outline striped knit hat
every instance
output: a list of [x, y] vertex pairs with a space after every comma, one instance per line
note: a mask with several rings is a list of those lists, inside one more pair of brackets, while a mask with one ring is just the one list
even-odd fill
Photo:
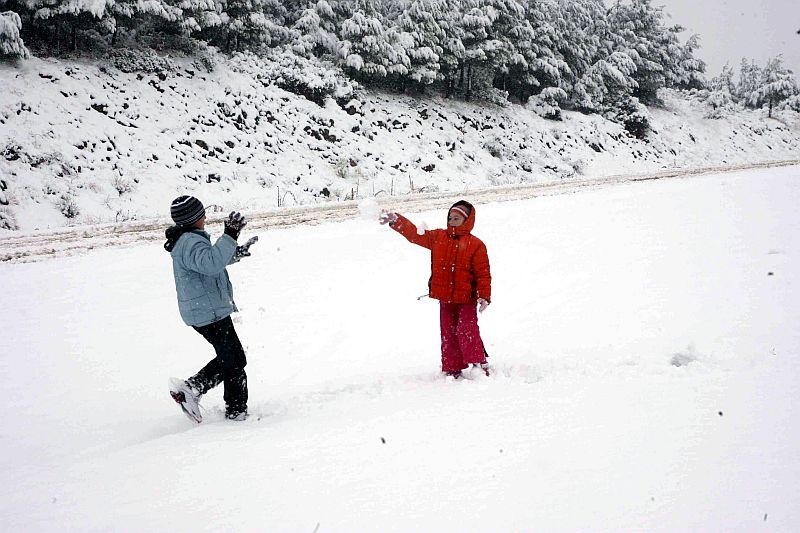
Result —
[[473, 210], [473, 206], [469, 202], [461, 200], [454, 204], [450, 207], [449, 212], [454, 210], [462, 214], [465, 219], [469, 218], [469, 216]]
[[186, 227], [191, 226], [205, 215], [204, 205], [198, 199], [192, 196], [188, 196], [184, 195], [177, 198], [171, 203], [171, 216], [176, 225]]

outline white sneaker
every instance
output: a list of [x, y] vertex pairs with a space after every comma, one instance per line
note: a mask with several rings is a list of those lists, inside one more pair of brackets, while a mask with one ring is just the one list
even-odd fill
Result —
[[202, 422], [202, 415], [200, 411], [199, 399], [202, 396], [196, 391], [184, 380], [177, 378], [170, 378], [169, 383], [170, 394], [175, 402], [179, 404], [188, 418], [197, 423]]

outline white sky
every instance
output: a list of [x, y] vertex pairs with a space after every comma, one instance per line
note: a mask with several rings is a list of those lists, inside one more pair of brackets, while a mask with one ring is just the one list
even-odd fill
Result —
[[653, 0], [653, 5], [664, 5], [666, 12], [672, 15], [671, 21], [688, 28], [683, 37], [696, 33], [701, 36], [701, 48], [697, 55], [706, 62], [709, 78], [718, 74], [726, 62], [737, 70], [742, 57], [754, 59], [762, 66], [767, 58], [783, 54], [786, 66], [794, 71], [796, 78], [800, 76], [800, 22], [800, 0]]

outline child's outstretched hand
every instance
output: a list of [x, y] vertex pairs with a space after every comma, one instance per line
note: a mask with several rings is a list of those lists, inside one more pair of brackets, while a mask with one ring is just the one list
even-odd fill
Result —
[[378, 219], [380, 224], [383, 225], [389, 223], [390, 226], [396, 222], [398, 218], [397, 214], [393, 212], [381, 211]]
[[490, 302], [482, 298], [478, 298], [478, 311], [481, 313], [485, 311], [488, 306], [489, 306]]
[[254, 236], [249, 239], [243, 245], [237, 246], [234, 256], [235, 259], [239, 259], [243, 257], [247, 257], [251, 256], [249, 249], [254, 243], [258, 241], [258, 236]]

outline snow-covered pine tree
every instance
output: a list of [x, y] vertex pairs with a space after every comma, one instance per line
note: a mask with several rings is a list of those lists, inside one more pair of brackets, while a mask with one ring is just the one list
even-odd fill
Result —
[[678, 25], [667, 27], [665, 23], [667, 16], [662, 6], [653, 6], [650, 0], [630, 0], [630, 4], [619, 2], [612, 7], [609, 12], [612, 34], [615, 41], [614, 50], [626, 52], [636, 63], [637, 68], [633, 76], [638, 85], [633, 95], [646, 104], [658, 102], [657, 91], [663, 87], [688, 88], [701, 88], [705, 86], [704, 74], [705, 63], [693, 56], [699, 44], [698, 36], [692, 36], [682, 45], [678, 36], [684, 29]]
[[598, 59], [606, 57], [613, 51], [607, 10], [602, 0], [582, 0], [575, 2], [568, 0], [557, 0], [553, 2], [546, 2], [541, 4], [544, 14], [554, 26], [556, 31], [556, 36], [554, 44], [556, 50], [567, 63], [576, 77], [582, 76]]
[[34, 41], [56, 51], [77, 50], [80, 42], [87, 41], [91, 44], [101, 44], [100, 37], [112, 33], [117, 24], [110, 9], [114, 2], [85, 2], [81, 0], [22, 0], [15, 2], [7, 2], [12, 5], [17, 4], [18, 8], [13, 9], [18, 13], [24, 13], [27, 26], [23, 33]]
[[516, 36], [512, 46], [506, 49], [508, 53], [496, 67], [494, 86], [501, 89], [516, 97], [523, 104], [529, 96], [538, 90], [540, 83], [536, 75], [539, 66], [545, 63], [540, 56], [540, 51], [536, 43], [536, 33], [529, 20], [523, 19], [514, 29]]
[[736, 91], [736, 85], [733, 80], [734, 72], [729, 64], [725, 64], [719, 76], [712, 78], [708, 85], [711, 91], [723, 91], [733, 96]]
[[118, 44], [118, 35], [128, 33], [135, 35], [145, 33], [156, 33], [165, 32], [178, 34], [183, 32], [179, 22], [183, 20], [183, 12], [181, 8], [162, 0], [117, 0], [109, 7], [115, 22], [110, 39], [112, 46]]
[[587, 70], [575, 85], [574, 104], [579, 110], [591, 112], [604, 112], [612, 108], [615, 102], [622, 100], [622, 96], [631, 94], [637, 89], [637, 83], [633, 76], [636, 71], [636, 63], [627, 53], [618, 51], [613, 53], [607, 58], [598, 60], [592, 65]]
[[[223, 11], [232, 7], [232, 0], [228, 0], [227, 3], [223, 0], [180, 0], [175, 2], [175, 5], [181, 9], [182, 15], [178, 20], [181, 34], [190, 35], [194, 34], [199, 35], [208, 39], [212, 35], [216, 35], [217, 30], [226, 24], [230, 25], [232, 22], [228, 16]], [[208, 35], [202, 36], [205, 31]], [[175, 0], [170, 0], [171, 3]]]
[[651, 0], [631, 0], [630, 4], [618, 2], [609, 10], [609, 19], [615, 41], [615, 50], [625, 52], [634, 62], [637, 68], [632, 74], [637, 83], [633, 94], [645, 103], [657, 103], [657, 91], [668, 84], [675, 77], [676, 60], [682, 58], [683, 53], [673, 28], [666, 28], [663, 23], [664, 15], [663, 6], [655, 7], [651, 4]]
[[745, 58], [743, 58], [740, 65], [739, 76], [739, 80], [736, 89], [736, 96], [741, 103], [746, 106], [752, 106], [751, 102], [753, 93], [757, 90], [761, 83], [761, 69], [753, 59], [749, 61]]
[[637, 65], [627, 52], [616, 50], [620, 39], [614, 33], [609, 17], [609, 11], [602, 0], [582, 0], [574, 2], [567, 0], [555, 0], [539, 4], [546, 19], [551, 20], [557, 35], [554, 44], [556, 56], [567, 64], [567, 69], [561, 70], [563, 79], [561, 87], [568, 95], [570, 107], [586, 112], [604, 112], [611, 108], [612, 102], [620, 100], [621, 96], [636, 89], [639, 84], [632, 78]]
[[396, 29], [398, 33], [407, 35], [410, 40], [404, 52], [407, 56], [409, 61], [407, 77], [419, 90], [435, 82], [440, 76], [440, 57], [444, 50], [443, 45], [447, 36], [438, 22], [443, 19], [445, 6], [443, 0], [411, 0], [405, 2], [397, 19]]
[[706, 101], [712, 109], [706, 114], [706, 118], [717, 119], [724, 116], [725, 110], [730, 108], [736, 103], [735, 92], [735, 85], [733, 81], [733, 71], [730, 66], [726, 64], [723, 68], [720, 75], [713, 78], [708, 84], [708, 94]]
[[439, 58], [440, 73], [445, 83], [445, 95], [449, 98], [454, 94], [466, 53], [466, 49], [463, 41], [464, 31], [461, 25], [462, 13], [462, 4], [460, 0], [443, 0], [445, 8], [441, 18], [437, 21], [443, 32], [445, 37], [442, 43], [442, 51]]
[[768, 60], [767, 64], [761, 72], [761, 78], [759, 86], [750, 95], [750, 105], [758, 108], [768, 105], [768, 117], [772, 117], [773, 108], [778, 104], [799, 93], [797, 84], [791, 72], [784, 67], [782, 55], [778, 56]]
[[[695, 52], [699, 47], [699, 36], [695, 34], [689, 37], [685, 43], [679, 48], [679, 55], [672, 68], [668, 70], [669, 75], [667, 81], [667, 86], [682, 89], [699, 89], [707, 86], [707, 82], [704, 75], [706, 69], [706, 63], [700, 59], [695, 57]], [[681, 26], [675, 26], [670, 30], [676, 35], [682, 31]]]
[[[460, 22], [460, 26], [463, 33], [461, 40], [465, 48], [465, 53], [461, 71], [460, 85], [468, 101], [477, 87], [473, 86], [477, 78], [487, 78], [484, 72], [476, 72], [480, 70], [492, 70], [491, 61], [500, 50], [501, 42], [491, 37], [491, 28], [498, 16], [497, 12], [491, 4], [491, 0], [463, 0], [462, 5], [463, 10]], [[491, 84], [492, 75], [488, 80]]]
[[[297, 35], [291, 28], [287, 27], [287, 8], [281, 0], [228, 0], [224, 11], [228, 19], [221, 29], [224, 36], [224, 43], [218, 43], [229, 50], [237, 50], [255, 48], [262, 45], [273, 47], [296, 39]], [[213, 0], [180, 0], [184, 2], [210, 2]]]
[[320, 0], [301, 12], [299, 17], [294, 23], [293, 28], [297, 34], [297, 38], [292, 45], [292, 50], [304, 57], [316, 56], [321, 57], [328, 55], [341, 59], [340, 53], [342, 45], [338, 37], [335, 14], [329, 3], [325, 0]]
[[375, 82], [388, 76], [390, 71], [394, 72], [399, 60], [395, 49], [388, 39], [389, 35], [373, 8], [368, 7], [368, 13], [359, 9], [342, 24], [341, 35], [345, 57], [343, 68], [355, 77], [365, 82]]
[[495, 86], [505, 91], [507, 83], [508, 74], [512, 65], [518, 65], [522, 66], [526, 64], [521, 51], [529, 47], [533, 38], [533, 31], [529, 22], [526, 18], [525, 5], [517, 0], [487, 0], [487, 7], [496, 13], [492, 24], [489, 29], [489, 42], [496, 43], [496, 47], [491, 51], [488, 65], [493, 71], [495, 75]]
[[[556, 105], [564, 100], [568, 86], [566, 82], [571, 76], [570, 68], [558, 52], [558, 41], [562, 37], [554, 24], [559, 18], [559, 8], [557, 0], [543, 0], [538, 2], [530, 2], [526, 9], [526, 25], [522, 27], [516, 45], [518, 60], [510, 65], [508, 90], [517, 95], [518, 99], [524, 103], [530, 95], [537, 94], [541, 96], [536, 108], [544, 111], [546, 107]], [[543, 116], [557, 117], [561, 112], [556, 113], [554, 109], [549, 109]], [[550, 88], [555, 88], [560, 90], [541, 93]]]
[[0, 61], [22, 59], [29, 57], [29, 53], [23, 41], [20, 36], [20, 31], [22, 24], [20, 17], [15, 11], [7, 11], [5, 12], [0, 12]]

